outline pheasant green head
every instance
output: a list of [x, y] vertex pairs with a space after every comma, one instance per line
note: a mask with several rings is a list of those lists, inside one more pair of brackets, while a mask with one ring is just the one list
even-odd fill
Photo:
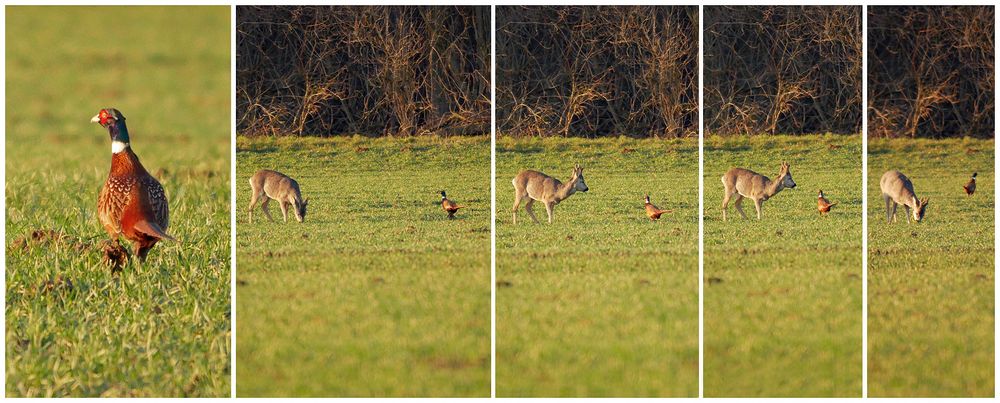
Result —
[[125, 118], [118, 109], [110, 108], [101, 109], [98, 114], [91, 119], [91, 123], [97, 123], [108, 129], [110, 137], [112, 141], [112, 151], [116, 154], [129, 146], [129, 137], [127, 127], [125, 122]]

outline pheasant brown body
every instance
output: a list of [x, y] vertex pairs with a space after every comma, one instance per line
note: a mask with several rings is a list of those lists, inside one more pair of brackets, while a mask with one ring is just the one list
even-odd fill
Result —
[[967, 195], [969, 196], [973, 195], [976, 189], [976, 179], [977, 173], [974, 173], [970, 180], [963, 187]]
[[[139, 257], [140, 261], [144, 261], [148, 253], [160, 239], [174, 239], [165, 233], [169, 223], [169, 209], [164, 190], [160, 183], [148, 173], [128, 144], [124, 143], [123, 148], [112, 155], [110, 173], [100, 192], [98, 200], [98, 217], [102, 226], [113, 240], [123, 237], [133, 243], [135, 254]], [[124, 120], [122, 116], [119, 130], [124, 130], [127, 141], [127, 131], [124, 127]]]
[[821, 215], [825, 215], [829, 213], [832, 207], [836, 205], [836, 202], [832, 203], [827, 199], [826, 199], [821, 189], [818, 194], [817, 205], [818, 210]]
[[672, 210], [663, 210], [659, 208], [651, 203], [648, 194], [645, 200], [645, 210], [648, 218], [654, 221], [658, 220], [661, 216], [661, 215], [665, 213], [672, 212]]
[[441, 204], [443, 210], [448, 213], [448, 218], [452, 220], [455, 216], [455, 213], [460, 209], [465, 207], [452, 201], [447, 198], [444, 191], [441, 192], [442, 198]]

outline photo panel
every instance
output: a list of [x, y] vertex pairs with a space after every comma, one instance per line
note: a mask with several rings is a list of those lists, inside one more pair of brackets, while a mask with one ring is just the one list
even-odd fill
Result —
[[709, 397], [858, 397], [862, 395], [862, 132], [861, 127], [862, 36], [860, 6], [705, 6], [704, 11], [704, 322], [704, 396]]
[[693, 6], [590, 7], [578, 6], [497, 6], [496, 11], [497, 142], [496, 157], [496, 397], [696, 397], [698, 393], [698, 111], [697, 96], [698, 8]]
[[490, 153], [490, 6], [388, 6], [278, 7], [238, 6], [237, 11], [237, 141], [237, 191], [236, 386], [237, 397], [489, 397], [491, 390]]
[[231, 7], [55, 7], [7, 6], [6, 12], [6, 121], [5, 125], [6, 199], [6, 389], [6, 397], [230, 397], [231, 383], [231, 236], [230, 225]]
[[882, 7], [868, 7], [868, 180], [868, 395], [872, 397], [993, 397], [995, 366], [994, 186], [995, 86], [994, 53], [995, 11], [993, 6]]

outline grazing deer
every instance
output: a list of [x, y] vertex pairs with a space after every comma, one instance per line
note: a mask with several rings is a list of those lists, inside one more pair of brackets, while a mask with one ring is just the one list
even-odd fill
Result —
[[838, 204], [838, 202], [831, 203], [828, 199], [826, 199], [824, 194], [822, 190], [819, 190], [818, 194], [817, 205], [818, 210], [821, 215], [825, 215], [829, 213], [832, 207]]
[[443, 210], [448, 213], [448, 219], [454, 219], [456, 212], [460, 209], [465, 207], [457, 204], [453, 201], [449, 200], [446, 195], [446, 192], [442, 190], [440, 193], [442, 198], [441, 205]]
[[724, 188], [724, 198], [722, 204], [723, 221], [727, 220], [727, 210], [730, 199], [736, 195], [734, 205], [743, 218], [747, 218], [742, 208], [741, 204], [744, 197], [754, 200], [758, 220], [761, 220], [762, 203], [772, 197], [785, 188], [795, 188], [796, 184], [793, 180], [790, 172], [788, 163], [783, 162], [776, 180], [772, 181], [767, 177], [746, 169], [738, 168], [731, 168], [721, 178]]
[[973, 195], [976, 189], [976, 182], [977, 172], [973, 172], [971, 179], [963, 187], [968, 196], [969, 196]]
[[284, 222], [287, 222], [288, 205], [294, 206], [293, 212], [297, 221], [301, 223], [305, 220], [308, 199], [303, 200], [298, 183], [293, 179], [279, 172], [265, 169], [257, 171], [249, 180], [252, 192], [249, 208], [249, 222], [252, 223], [253, 210], [261, 199], [261, 209], [270, 221], [274, 221], [269, 211], [268, 205], [271, 199], [279, 202]]
[[662, 210], [658, 207], [651, 203], [649, 195], [645, 195], [645, 203], [644, 207], [647, 215], [652, 221], [658, 220], [662, 214], [666, 213], [670, 213], [674, 210]]
[[884, 173], [880, 180], [880, 185], [882, 196], [886, 204], [887, 222], [892, 223], [895, 219], [895, 214], [897, 205], [904, 205], [906, 211], [907, 221], [909, 224], [912, 210], [912, 216], [915, 221], [920, 222], [925, 214], [929, 198], [925, 198], [921, 200], [917, 198], [911, 181], [904, 175], [900, 172], [895, 170], [891, 170]]
[[570, 181], [564, 184], [557, 179], [540, 172], [529, 170], [522, 171], [513, 178], [512, 183], [515, 189], [515, 200], [513, 206], [513, 223], [517, 224], [517, 211], [523, 201], [525, 205], [525, 209], [534, 222], [539, 223], [531, 207], [535, 201], [541, 202], [545, 205], [548, 217], [548, 223], [552, 223], [554, 206], [572, 195], [577, 191], [587, 192], [589, 189], [585, 182], [583, 175], [583, 168], [577, 164], [574, 168]]

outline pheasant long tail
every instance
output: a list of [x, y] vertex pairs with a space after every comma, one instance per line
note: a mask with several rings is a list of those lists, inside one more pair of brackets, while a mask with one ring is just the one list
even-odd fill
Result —
[[160, 226], [155, 223], [146, 220], [142, 220], [134, 223], [134, 228], [138, 231], [153, 237], [174, 241], [176, 241], [176, 239], [166, 233]]

